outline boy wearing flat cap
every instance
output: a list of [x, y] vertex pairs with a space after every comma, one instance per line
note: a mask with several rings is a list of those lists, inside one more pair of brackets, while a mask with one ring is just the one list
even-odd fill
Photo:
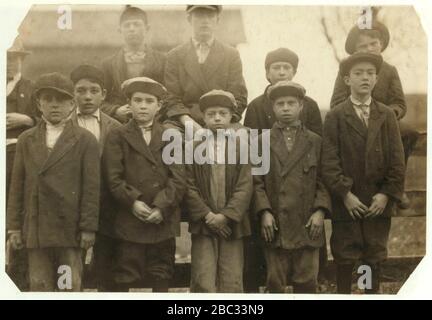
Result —
[[404, 186], [404, 153], [397, 120], [393, 109], [379, 102], [371, 96], [383, 61], [381, 56], [368, 53], [355, 53], [341, 62], [340, 72], [351, 91], [350, 97], [335, 107], [327, 114], [324, 124], [322, 167], [323, 181], [331, 192], [333, 209], [331, 213], [332, 225], [331, 248], [337, 267], [337, 293], [349, 294], [351, 290], [352, 273], [356, 262], [360, 260], [364, 264], [370, 266], [372, 273], [372, 287], [365, 290], [366, 293], [378, 293], [380, 284], [380, 266], [387, 256], [387, 244], [391, 223], [391, 213], [393, 205], [401, 200]]
[[[391, 108], [394, 112], [398, 121], [405, 153], [405, 164], [407, 164], [408, 159], [416, 144], [419, 135], [417, 131], [404, 122], [401, 122], [407, 111], [407, 107], [401, 82], [396, 67], [389, 64], [383, 60], [383, 62], [378, 75], [377, 82], [372, 93], [373, 98]], [[356, 52], [363, 52], [375, 54], [381, 56], [382, 52], [387, 48], [390, 38], [390, 34], [388, 28], [383, 24], [374, 20], [371, 29], [360, 29], [356, 25], [350, 30], [345, 43], [345, 49], [348, 54], [352, 54]], [[333, 93], [330, 104], [332, 108], [346, 100], [350, 93], [350, 89], [344, 81], [343, 76], [339, 73], [336, 79]], [[404, 210], [410, 206], [410, 200], [404, 192], [402, 201], [398, 206]]]
[[[72, 71], [70, 77], [74, 84], [74, 95], [77, 106], [76, 110], [72, 113], [71, 119], [73, 124], [86, 129], [92, 133], [99, 142], [100, 155], [102, 155], [103, 148], [108, 132], [122, 125], [118, 121], [101, 112], [100, 108], [103, 103], [106, 96], [106, 91], [104, 83], [104, 75], [102, 71], [94, 66], [85, 64], [79, 66]], [[97, 271], [96, 275], [98, 291], [109, 291], [112, 287], [112, 278], [111, 271], [115, 244], [115, 240], [112, 235], [114, 213], [112, 200], [108, 192], [108, 187], [101, 176], [100, 207], [99, 228], [97, 234], [96, 241], [93, 249], [95, 262], [94, 267]]]
[[216, 39], [214, 34], [219, 22], [219, 16], [222, 9], [221, 5], [188, 5], [186, 9], [187, 13], [187, 19], [192, 28], [193, 34], [191, 40], [175, 48], [168, 53], [164, 79], [169, 93], [163, 112], [163, 118], [174, 122], [180, 127], [184, 126], [187, 121], [192, 121], [196, 130], [204, 126], [203, 116], [199, 106], [199, 100], [202, 95], [214, 89], [220, 89], [231, 92], [234, 96], [238, 107], [233, 116], [233, 122], [239, 122], [247, 103], [247, 91], [242, 70], [242, 65], [238, 51], [234, 48], [222, 43]]
[[[299, 58], [297, 54], [288, 48], [279, 48], [267, 53], [265, 60], [265, 65], [266, 77], [270, 84], [268, 85], [263, 94], [253, 100], [247, 107], [244, 121], [244, 125], [252, 129], [271, 129], [276, 121], [276, 117], [274, 112], [272, 103], [268, 97], [267, 91], [269, 87], [280, 81], [291, 81], [296, 74], [299, 62]], [[259, 278], [259, 264], [264, 270], [264, 257], [259, 247], [260, 237], [260, 233], [257, 227], [260, 222], [252, 222], [252, 238], [247, 241], [245, 253], [246, 266], [245, 273], [245, 287], [248, 292], [258, 292], [259, 286], [258, 282]], [[305, 96], [303, 100], [303, 107], [300, 116], [300, 120], [305, 127], [318, 135], [322, 136], [322, 123], [321, 114], [317, 103], [312, 98]], [[327, 252], [323, 251], [322, 260], [327, 262]]]
[[[38, 107], [42, 114], [42, 121], [35, 127], [24, 132], [18, 139], [16, 156], [13, 170], [7, 222], [11, 243], [15, 250], [24, 247], [28, 250], [30, 291], [43, 291], [66, 290], [77, 291], [81, 290], [82, 258], [82, 250], [86, 250], [94, 244], [95, 234], [98, 228], [100, 177], [99, 150], [96, 139], [89, 131], [72, 125], [69, 118], [75, 107], [73, 99], [73, 84], [69, 79], [58, 73], [43, 74], [36, 82], [34, 92]], [[57, 279], [59, 266], [68, 266], [66, 273], [68, 280], [63, 282]]]
[[272, 293], [284, 293], [289, 278], [291, 279], [295, 293], [315, 293], [319, 268], [319, 249], [324, 243], [323, 227], [325, 214], [330, 210], [330, 198], [320, 178], [321, 137], [309, 130], [302, 124], [300, 117], [305, 96], [305, 89], [299, 84], [289, 81], [280, 81], [267, 89], [268, 99], [272, 103], [275, 121], [270, 133], [270, 170], [268, 174], [263, 176], [254, 176], [254, 189], [253, 212], [260, 222], [260, 230], [264, 245], [264, 252], [267, 268], [267, 290]]
[[[220, 90], [212, 90], [201, 97], [199, 102], [206, 128], [210, 130], [215, 138], [199, 142], [195, 146], [195, 150], [199, 148], [213, 149], [215, 155], [214, 164], [207, 163], [201, 164], [195, 163], [187, 166], [188, 180], [188, 189], [185, 199], [189, 216], [189, 230], [192, 234], [191, 265], [191, 292], [243, 292], [243, 237], [250, 235], [250, 226], [248, 213], [252, 192], [252, 180], [250, 164], [241, 164], [239, 160], [240, 154], [239, 138], [234, 137], [236, 146], [235, 153], [236, 159], [235, 163], [228, 163], [227, 157], [233, 157], [227, 153], [234, 151], [228, 147], [227, 136], [219, 137], [217, 131], [229, 128], [232, 117], [236, 113], [237, 105], [235, 98], [231, 93]], [[217, 156], [219, 152], [225, 155], [224, 160]]]
[[148, 77], [157, 81], [163, 83], [165, 63], [166, 58], [164, 54], [151, 48], [147, 41], [150, 28], [148, 20], [147, 13], [138, 7], [127, 5], [121, 14], [119, 24], [119, 31], [123, 37], [124, 45], [116, 54], [106, 59], [102, 63], [102, 67], [105, 77], [105, 87], [107, 90], [107, 102], [102, 105], [101, 110], [122, 123], [126, 123], [131, 117], [131, 109], [121, 91], [121, 85], [125, 80], [136, 77]]
[[155, 119], [167, 90], [159, 83], [144, 76], [127, 80], [122, 85], [122, 91], [127, 98], [132, 110], [132, 119], [126, 124], [109, 132], [102, 157], [103, 174], [115, 203], [116, 212], [113, 229], [114, 236], [118, 241], [115, 251], [114, 276], [116, 291], [127, 291], [144, 280], [148, 280], [154, 292], [167, 292], [174, 270], [175, 248], [175, 238], [179, 233], [179, 210], [178, 205], [182, 198], [186, 187], [184, 167], [180, 165], [165, 165], [162, 158], [163, 145], [162, 136], [164, 128]]

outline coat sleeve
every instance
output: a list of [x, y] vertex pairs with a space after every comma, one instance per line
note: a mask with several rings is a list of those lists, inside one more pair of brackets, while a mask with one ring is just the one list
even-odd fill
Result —
[[332, 109], [333, 108], [344, 101], [349, 97], [350, 93], [349, 87], [346, 85], [340, 72], [338, 72], [337, 78], [336, 78], [330, 104], [330, 108]]
[[183, 115], [190, 114], [189, 109], [185, 107], [182, 101], [183, 91], [180, 83], [179, 68], [179, 59], [176, 51], [172, 51], [168, 53], [165, 66], [164, 79], [165, 85], [168, 91], [168, 94], [164, 104], [164, 110], [160, 111], [168, 118], [174, 118]]
[[244, 126], [254, 129], [258, 129], [258, 121], [256, 109], [255, 104], [256, 103], [254, 99], [248, 106], [247, 105], [244, 121]]
[[193, 171], [193, 165], [186, 165], [187, 183], [187, 188], [188, 188], [186, 193], [185, 200], [188, 210], [190, 222], [197, 222], [205, 218], [208, 213], [212, 211], [210, 207], [206, 204], [202, 197], [197, 184]]
[[132, 208], [134, 203], [142, 194], [139, 190], [127, 183], [125, 179], [125, 166], [124, 161], [125, 159], [121, 144], [121, 137], [117, 130], [113, 130], [108, 133], [106, 140], [102, 157], [102, 170], [105, 180], [112, 195], [117, 202], [121, 203], [124, 207]]
[[158, 193], [153, 201], [152, 205], [162, 210], [164, 217], [168, 214], [172, 214], [172, 210], [165, 210], [179, 205], [185, 193], [186, 189], [186, 176], [185, 169], [184, 165], [180, 164], [173, 164], [168, 166], [169, 170], [169, 177], [167, 182], [165, 188]]
[[100, 160], [99, 145], [96, 139], [93, 135], [90, 134], [85, 137], [87, 137], [84, 149], [84, 155], [82, 159], [82, 175], [83, 179], [82, 190], [82, 194], [80, 208], [80, 214], [79, 229], [82, 231], [87, 231], [94, 232], [98, 230], [100, 193]]
[[239, 173], [238, 178], [230, 199], [228, 200], [227, 205], [219, 212], [228, 218], [236, 222], [240, 222], [243, 218], [246, 213], [249, 209], [252, 196], [253, 188], [253, 184], [250, 164], [240, 164], [239, 167], [240, 172]]
[[322, 126], [322, 119], [321, 115], [320, 110], [317, 103], [313, 100], [311, 98], [308, 104], [307, 116], [305, 120], [305, 124], [306, 128], [322, 137], [323, 124]]
[[232, 93], [237, 101], [238, 109], [236, 113], [238, 117], [238, 120], [240, 120], [242, 116], [243, 112], [246, 108], [247, 104], [247, 94], [248, 94], [245, 82], [243, 75], [242, 64], [239, 53], [236, 49], [233, 54], [233, 57], [230, 64], [228, 82], [226, 90]]
[[7, 212], [6, 218], [7, 226], [7, 230], [21, 230], [23, 225], [23, 220], [25, 213], [25, 188], [26, 174], [25, 170], [23, 149], [24, 139], [23, 134], [18, 140], [16, 147], [16, 151], [15, 155], [13, 168], [12, 172], [10, 189], [9, 194]]
[[317, 163], [318, 164], [317, 169], [316, 188], [316, 192], [313, 207], [313, 212], [319, 209], [324, 210], [326, 217], [330, 219], [331, 209], [331, 201], [330, 196], [322, 180], [321, 150], [322, 145], [321, 140], [317, 143], [316, 152], [316, 156], [318, 160]]
[[111, 58], [102, 61], [101, 68], [104, 74], [104, 82], [107, 93], [105, 101], [102, 104], [100, 109], [106, 114], [112, 117], [115, 117], [115, 113], [121, 105], [120, 97], [114, 92], [113, 73], [111, 61]]
[[340, 156], [339, 157], [340, 151], [339, 139], [340, 133], [338, 127], [338, 123], [336, 115], [334, 112], [330, 111], [327, 115], [324, 123], [323, 140], [323, 148], [321, 160], [322, 166], [322, 177], [325, 184], [331, 193], [335, 194], [342, 198], [350, 191], [354, 181], [349, 177], [345, 176], [342, 167]]
[[404, 94], [402, 86], [398, 72], [396, 67], [392, 66], [391, 73], [391, 80], [389, 90], [391, 91], [388, 93], [389, 99], [388, 103], [386, 103], [395, 113], [398, 120], [403, 118], [407, 112], [407, 108]]
[[380, 189], [380, 192], [389, 196], [397, 201], [401, 200], [404, 189], [405, 166], [404, 155], [404, 151], [397, 121], [394, 113], [390, 113], [387, 118], [388, 124], [388, 129], [387, 133], [389, 138], [390, 152], [388, 156], [389, 162], [389, 166]]
[[266, 210], [272, 212], [272, 208], [265, 189], [265, 176], [263, 175], [257, 175], [253, 176], [253, 185], [254, 191], [253, 189], [252, 208], [252, 214], [257, 215]]

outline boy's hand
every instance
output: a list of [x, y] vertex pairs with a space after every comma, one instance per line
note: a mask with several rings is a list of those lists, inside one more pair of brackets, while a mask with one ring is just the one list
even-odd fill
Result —
[[87, 250], [93, 246], [95, 242], [95, 233], [93, 232], [82, 231], [79, 236], [80, 246], [82, 249]]
[[129, 104], [127, 104], [120, 106], [115, 112], [115, 116], [123, 121], [125, 121], [128, 119], [129, 113], [130, 115], [132, 111], [131, 110]]
[[232, 233], [232, 231], [230, 227], [228, 226], [224, 226], [226, 227], [222, 228], [217, 232], [219, 236], [224, 237], [222, 238], [227, 239]]
[[147, 221], [147, 222], [155, 224], [158, 224], [162, 222], [163, 220], [163, 216], [160, 209], [156, 207], [157, 208], [152, 209], [151, 214], [148, 216]]
[[6, 116], [6, 125], [7, 129], [11, 129], [24, 126], [33, 126], [34, 122], [33, 119], [28, 116], [24, 114], [13, 112], [11, 113], [7, 113]]
[[[219, 232], [219, 231], [227, 226], [228, 220], [223, 214], [217, 213], [219, 214], [207, 215], [206, 218], [206, 223], [210, 228], [211, 229], [217, 232]], [[207, 216], [209, 216], [209, 219], [207, 219]]]
[[382, 214], [385, 209], [388, 202], [388, 196], [382, 193], [378, 193], [372, 197], [373, 200], [371, 205], [369, 209], [368, 208], [368, 212], [365, 217], [366, 218], [372, 218]]
[[9, 237], [11, 245], [14, 250], [19, 250], [23, 248], [24, 246], [22, 235], [21, 231], [15, 231], [17, 232], [12, 232]]
[[142, 201], [136, 200], [133, 205], [133, 206], [132, 210], [134, 215], [140, 220], [143, 222], [147, 223], [148, 222], [147, 219], [150, 215], [151, 213], [149, 210], [148, 206], [143, 202]]
[[322, 232], [324, 223], [324, 218], [325, 214], [322, 210], [318, 210], [312, 214], [307, 223], [305, 227], [308, 228], [310, 227], [309, 233], [310, 239], [314, 240], [318, 239]]
[[344, 204], [352, 218], [353, 220], [357, 219], [355, 218], [362, 219], [365, 214], [366, 214], [368, 210], [367, 206], [362, 203], [352, 192], [348, 192], [344, 199]]
[[273, 215], [268, 211], [264, 211], [264, 212], [261, 217], [261, 233], [266, 242], [272, 242], [274, 238], [275, 234], [275, 233], [278, 229], [276, 222]]

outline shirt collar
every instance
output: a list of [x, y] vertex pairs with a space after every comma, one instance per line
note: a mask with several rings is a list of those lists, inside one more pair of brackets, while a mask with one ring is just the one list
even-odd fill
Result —
[[302, 121], [298, 120], [297, 121], [290, 125], [285, 124], [279, 121], [276, 121], [274, 125], [276, 128], [283, 129], [288, 128], [297, 129], [301, 126], [301, 122]]
[[[92, 116], [96, 118], [99, 123], [100, 121], [100, 110], [99, 107], [96, 111], [89, 115], [88, 116]], [[78, 116], [85, 116], [87, 115], [82, 114], [80, 110], [79, 109], [78, 107], [76, 110]]]
[[149, 124], [143, 125], [139, 125], [140, 128], [146, 130], [152, 129], [153, 125], [153, 121], [152, 120]]
[[352, 102], [354, 106], [367, 105], [369, 107], [372, 101], [371, 95], [365, 102], [360, 102], [360, 101], [356, 99], [351, 95], [350, 97], [351, 101]]
[[[194, 38], [192, 38], [192, 42], [195, 48], [198, 49], [200, 44], [203, 43], [202, 41], [199, 41]], [[210, 47], [214, 44], [215, 38], [213, 37], [207, 41], [204, 42], [205, 43]]]
[[66, 123], [69, 119], [69, 117], [64, 119], [59, 123], [57, 124], [53, 124], [49, 121], [42, 115], [41, 119], [45, 122], [46, 126], [46, 129], [49, 130], [63, 129], [65, 127]]

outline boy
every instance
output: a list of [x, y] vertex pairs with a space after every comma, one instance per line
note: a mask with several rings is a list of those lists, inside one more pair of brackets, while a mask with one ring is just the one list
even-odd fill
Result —
[[335, 107], [327, 114], [324, 126], [322, 169], [323, 180], [331, 192], [333, 208], [331, 216], [332, 222], [331, 248], [337, 267], [337, 292], [350, 294], [353, 268], [358, 259], [370, 266], [372, 273], [372, 287], [367, 289], [365, 293], [378, 293], [380, 282], [380, 265], [387, 257], [387, 244], [391, 221], [392, 204], [401, 200], [404, 184], [404, 154], [396, 116], [393, 110], [371, 97], [382, 62], [382, 56], [368, 53], [355, 53], [341, 62], [340, 72], [351, 93], [348, 99]]
[[221, 89], [231, 92], [235, 97], [238, 108], [233, 117], [233, 122], [239, 122], [247, 103], [247, 91], [242, 70], [242, 64], [239, 53], [236, 49], [219, 41], [214, 36], [219, 23], [222, 5], [188, 5], [186, 9], [188, 21], [192, 28], [193, 36], [189, 41], [175, 48], [168, 53], [164, 77], [166, 86], [170, 94], [167, 99], [167, 103], [162, 113], [164, 117], [177, 123], [181, 127], [188, 121], [193, 121], [195, 130], [204, 125], [203, 118], [198, 102], [202, 95], [213, 89]]
[[178, 205], [182, 198], [186, 187], [184, 169], [181, 165], [164, 165], [162, 158], [162, 150], [165, 144], [162, 140], [163, 128], [154, 118], [161, 106], [161, 100], [166, 94], [166, 89], [159, 83], [144, 76], [127, 80], [122, 85], [122, 90], [131, 107], [132, 119], [125, 125], [111, 131], [108, 135], [102, 159], [104, 178], [107, 182], [117, 210], [114, 223], [114, 237], [118, 239], [115, 252], [114, 279], [117, 291], [126, 291], [144, 279], [149, 280], [154, 292], [167, 292], [174, 270], [175, 248], [175, 238], [179, 231], [179, 210]]
[[[296, 53], [286, 48], [279, 48], [268, 53], [265, 59], [265, 65], [266, 77], [270, 84], [265, 90], [263, 94], [253, 100], [247, 107], [244, 121], [244, 125], [252, 129], [271, 129], [276, 120], [271, 101], [269, 99], [267, 93], [269, 87], [280, 81], [286, 80], [291, 81], [297, 73], [299, 59]], [[245, 288], [247, 292], [259, 292], [260, 269], [256, 266], [260, 266], [264, 269], [265, 260], [263, 255], [262, 250], [259, 246], [260, 241], [259, 222], [252, 222], [252, 237], [246, 241], [245, 250]], [[322, 120], [320, 111], [318, 105], [312, 98], [305, 96], [303, 100], [303, 105], [300, 117], [302, 124], [308, 129], [321, 136], [322, 134]], [[325, 244], [320, 251], [321, 269], [325, 264], [328, 258]]]
[[[35, 98], [42, 115], [42, 121], [35, 127], [24, 132], [18, 140], [10, 193], [7, 224], [12, 246], [16, 249], [26, 247], [28, 251], [30, 287], [30, 291], [52, 291], [56, 289], [77, 291], [81, 290], [82, 258], [82, 249], [86, 250], [93, 245], [98, 225], [99, 203], [99, 186], [100, 171], [98, 145], [93, 135], [85, 129], [73, 126], [69, 118], [75, 106], [73, 99], [73, 85], [71, 81], [59, 73], [43, 74], [35, 83]], [[60, 266], [70, 267], [71, 287], [67, 281], [57, 283], [56, 277]]]
[[[252, 191], [252, 185], [251, 168], [249, 164], [240, 164], [239, 157], [240, 149], [236, 139], [236, 163], [230, 164], [218, 158], [213, 165], [207, 163], [201, 164], [194, 163], [188, 167], [188, 191], [185, 199], [189, 215], [189, 230], [192, 234], [191, 265], [191, 292], [243, 292], [243, 237], [250, 235], [250, 227], [248, 213]], [[237, 109], [237, 104], [233, 95], [229, 92], [218, 90], [212, 90], [200, 98], [199, 103], [207, 129], [216, 135], [218, 129], [226, 129], [230, 127], [231, 120]], [[209, 148], [214, 148], [216, 155], [218, 148], [225, 148], [226, 154], [233, 149], [228, 149], [228, 144], [215, 138], [215, 143], [205, 141], [197, 144], [196, 147], [203, 147], [203, 142]]]
[[[106, 91], [104, 83], [104, 75], [102, 71], [95, 67], [90, 65], [80, 65], [72, 71], [70, 77], [74, 84], [74, 95], [77, 108], [73, 113], [71, 117], [72, 123], [76, 126], [82, 127], [90, 131], [99, 142], [100, 155], [102, 155], [103, 147], [105, 143], [108, 132], [121, 125], [118, 121], [101, 112], [100, 108], [103, 103], [106, 96]], [[100, 212], [99, 227], [94, 248], [93, 249], [95, 262], [94, 269], [96, 273], [98, 291], [110, 291], [113, 285], [111, 271], [115, 244], [115, 240], [112, 236], [112, 232], [114, 215], [113, 204], [106, 184], [101, 176]]]
[[[396, 67], [389, 64], [383, 61], [378, 77], [377, 82], [372, 93], [372, 97], [378, 101], [386, 105], [393, 110], [399, 123], [400, 132], [404, 148], [405, 160], [405, 166], [415, 146], [419, 136], [418, 132], [405, 122], [401, 122], [407, 111], [407, 107], [401, 82]], [[348, 54], [352, 54], [356, 52], [361, 52], [375, 54], [381, 56], [383, 51], [387, 48], [390, 40], [390, 36], [388, 28], [383, 24], [377, 21], [374, 21], [371, 29], [359, 29], [357, 25], [351, 29], [347, 37], [345, 45], [345, 49]], [[331, 108], [344, 101], [350, 96], [350, 88], [345, 83], [342, 75], [339, 74], [335, 82], [334, 91], [331, 100]], [[404, 192], [402, 200], [399, 204], [400, 208], [405, 209], [409, 207], [410, 201]]]
[[163, 83], [165, 63], [165, 55], [153, 49], [147, 44], [150, 27], [148, 20], [147, 13], [138, 7], [127, 5], [120, 17], [119, 30], [123, 38], [124, 46], [114, 55], [106, 59], [102, 63], [102, 69], [105, 75], [105, 84], [107, 91], [107, 103], [103, 104], [101, 110], [112, 117], [125, 124], [130, 119], [131, 113], [130, 107], [121, 92], [121, 84], [127, 79], [144, 76]]
[[268, 98], [271, 102], [276, 120], [270, 132], [270, 171], [266, 176], [254, 176], [254, 213], [259, 217], [262, 237], [265, 241], [264, 251], [267, 267], [267, 290], [272, 293], [284, 293], [288, 276], [292, 279], [294, 293], [315, 293], [319, 268], [319, 249], [324, 243], [323, 227], [325, 214], [330, 210], [330, 198], [319, 177], [319, 169], [321, 149], [321, 137], [304, 127], [300, 119], [306, 90], [299, 84], [289, 81], [281, 81], [267, 89]]
[[[271, 129], [276, 120], [271, 103], [268, 98], [267, 91], [270, 86], [275, 84], [279, 81], [287, 80], [291, 82], [297, 72], [299, 60], [298, 55], [294, 52], [286, 48], [279, 48], [268, 53], [265, 60], [265, 65], [266, 77], [270, 84], [265, 90], [263, 94], [253, 100], [247, 107], [244, 123], [245, 126], [254, 129]], [[302, 111], [300, 115], [300, 119], [303, 125], [308, 129], [321, 136], [322, 134], [322, 121], [320, 111], [316, 102], [308, 96], [304, 97]]]

